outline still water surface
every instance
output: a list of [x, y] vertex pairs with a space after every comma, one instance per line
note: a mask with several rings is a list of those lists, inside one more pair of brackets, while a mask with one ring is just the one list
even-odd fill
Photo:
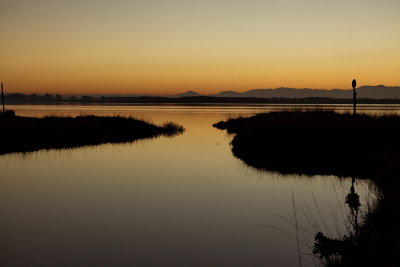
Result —
[[[319, 263], [310, 255], [314, 232], [301, 210], [305, 210], [315, 224], [326, 233], [333, 235], [346, 231], [348, 210], [344, 202], [351, 185], [351, 179], [341, 179], [331, 176], [308, 177], [256, 171], [234, 157], [230, 150], [230, 137], [226, 132], [213, 128], [212, 124], [228, 117], [258, 112], [263, 108], [257, 107], [109, 106], [13, 106], [17, 114], [28, 116], [63, 115], [80, 115], [84, 114], [133, 116], [157, 123], [172, 121], [183, 125], [186, 129], [184, 134], [171, 138], [164, 137], [117, 145], [109, 144], [75, 149], [42, 151], [26, 154], [19, 153], [0, 156], [0, 236], [0, 266], [299, 266], [296, 238], [289, 235], [295, 233], [294, 227], [285, 220], [294, 221], [293, 199], [296, 207], [298, 223], [306, 229], [301, 232], [300, 250], [303, 266], [312, 266]], [[368, 182], [357, 181], [356, 188], [363, 204], [373, 199], [373, 188]]]

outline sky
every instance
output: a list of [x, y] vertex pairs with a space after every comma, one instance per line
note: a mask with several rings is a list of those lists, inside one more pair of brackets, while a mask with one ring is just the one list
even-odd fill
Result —
[[400, 0], [189, 0], [0, 0], [0, 81], [4, 82], [8, 91], [26, 93], [93, 94], [117, 93], [122, 94], [173, 94], [191, 90], [206, 94], [227, 90], [243, 91], [251, 89], [284, 87], [330, 89], [350, 89], [352, 79], [356, 78], [359, 85], [400, 85]]

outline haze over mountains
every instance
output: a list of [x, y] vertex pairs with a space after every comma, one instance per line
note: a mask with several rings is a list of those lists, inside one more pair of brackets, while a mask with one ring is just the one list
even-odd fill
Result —
[[[344, 99], [353, 97], [352, 89], [347, 90], [335, 89], [328, 90], [324, 89], [307, 89], [285, 88], [278, 88], [274, 89], [255, 89], [246, 91], [241, 93], [233, 91], [223, 91], [217, 94], [210, 95], [210, 96], [223, 97], [250, 97], [273, 98], [273, 97], [280, 98], [303, 98], [316, 97], [333, 98]], [[375, 99], [396, 98], [400, 98], [400, 86], [393, 87], [389, 87], [382, 85], [376, 86], [363, 86], [356, 89], [358, 98], [370, 98]], [[187, 96], [193, 96], [195, 92], [189, 91]], [[179, 94], [182, 96], [183, 94]]]
[[[207, 96], [218, 97], [248, 97], [271, 98], [312, 98], [316, 97], [340, 99], [352, 98], [353, 94], [352, 89], [345, 90], [341, 89], [311, 89], [305, 88], [301, 89], [293, 88], [288, 88], [280, 87], [282, 88], [270, 89], [254, 89], [243, 92], [229, 91], [222, 91], [216, 94], [203, 94], [193, 91], [189, 91], [174, 95], [153, 95], [149, 94], [143, 95], [144, 94], [139, 95], [131, 94], [127, 95], [109, 94], [104, 96], [111, 97], [122, 97], [127, 96], [131, 97], [136, 96], [136, 97], [143, 96], [158, 96], [174, 98], [187, 97]], [[356, 89], [358, 98], [384, 99], [391, 98], [400, 99], [400, 86], [391, 87], [382, 85], [375, 86], [362, 86]], [[96, 97], [96, 96], [100, 97], [102, 95], [91, 95]]]
[[[353, 97], [353, 90], [351, 89], [346, 90], [340, 89], [311, 89], [305, 88], [301, 89], [293, 88], [288, 88], [280, 87], [282, 88], [270, 89], [254, 89], [243, 92], [229, 91], [222, 91], [216, 94], [203, 94], [193, 91], [189, 91], [174, 95], [152, 95], [148, 94], [144, 95], [136, 95], [132, 94], [126, 95], [104, 95], [108, 97], [112, 97], [137, 96], [135, 97], [144, 96], [157, 96], [173, 98], [206, 96], [217, 97], [224, 97], [229, 98], [233, 97], [270, 98], [313, 98], [318, 97], [322, 98], [345, 99], [349, 99]], [[356, 89], [357, 93], [357, 98], [384, 99], [400, 99], [400, 86], [390, 87], [382, 85], [375, 86], [362, 86]], [[98, 97], [102, 95], [94, 95]]]

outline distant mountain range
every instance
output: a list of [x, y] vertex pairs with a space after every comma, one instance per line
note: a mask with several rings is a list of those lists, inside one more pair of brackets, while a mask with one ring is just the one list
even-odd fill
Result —
[[[323, 89], [307, 89], [285, 88], [278, 88], [274, 89], [255, 89], [246, 91], [241, 93], [233, 91], [224, 91], [208, 96], [223, 97], [249, 97], [272, 98], [302, 98], [319, 97], [330, 98], [345, 99], [353, 97], [352, 89], [348, 90], [334, 89], [329, 90]], [[358, 98], [384, 99], [391, 98], [395, 98], [400, 99], [400, 86], [393, 87], [389, 87], [382, 85], [376, 86], [363, 86], [356, 89]], [[187, 94], [200, 94], [195, 92], [189, 91]], [[182, 96], [190, 96], [183, 94], [179, 94]]]
[[[99, 97], [103, 96], [110, 97], [138, 97], [142, 96], [157, 97], [167, 97], [171, 98], [192, 97], [204, 96], [221, 97], [246, 97], [269, 98], [312, 98], [316, 97], [340, 99], [349, 99], [353, 97], [352, 89], [347, 90], [339, 89], [309, 89], [305, 88], [301, 89], [293, 88], [282, 88], [270, 89], [254, 89], [243, 92], [229, 91], [224, 91], [214, 94], [205, 95], [194, 91], [189, 91], [174, 95], [152, 95], [148, 94], [144, 95], [134, 94], [121, 95], [117, 94], [99, 95], [89, 95], [93, 97]], [[363, 86], [356, 89], [358, 98], [384, 99], [391, 98], [400, 99], [400, 86], [392, 87], [381, 85], [375, 86]]]

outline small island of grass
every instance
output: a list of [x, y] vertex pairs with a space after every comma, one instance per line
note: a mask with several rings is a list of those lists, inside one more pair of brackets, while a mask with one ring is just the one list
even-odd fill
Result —
[[90, 145], [96, 145], [106, 143], [115, 143], [130, 142], [145, 138], [150, 138], [160, 136], [171, 136], [184, 132], [184, 127], [171, 122], [166, 123], [160, 126], [149, 123], [138, 119], [121, 117], [105, 117], [91, 116], [63, 117], [49, 116], [51, 117], [38, 118], [15, 116], [13, 112], [9, 111], [0, 115], [0, 137], [1, 143], [0, 150], [0, 154], [4, 154], [16, 152], [30, 152], [45, 149], [52, 149], [71, 148]]

